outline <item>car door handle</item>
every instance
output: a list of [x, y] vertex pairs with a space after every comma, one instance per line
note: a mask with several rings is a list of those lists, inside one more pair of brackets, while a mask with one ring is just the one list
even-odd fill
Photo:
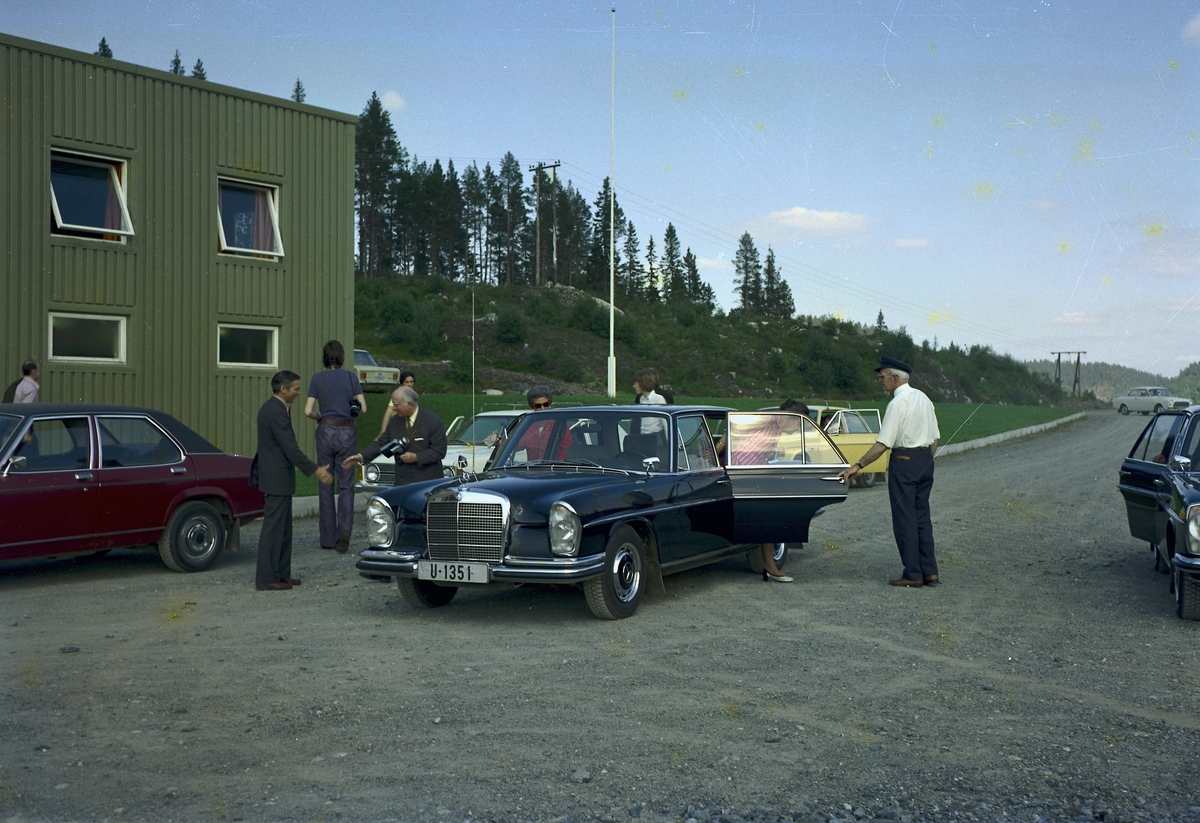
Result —
[[840, 476], [834, 475], [836, 476], [826, 476], [819, 479], [824, 481], [843, 482]]
[[187, 469], [183, 466], [175, 466], [170, 468], [170, 474], [187, 474]]
[[92, 472], [77, 472], [74, 476], [76, 480], [81, 481], [90, 481], [94, 479]]

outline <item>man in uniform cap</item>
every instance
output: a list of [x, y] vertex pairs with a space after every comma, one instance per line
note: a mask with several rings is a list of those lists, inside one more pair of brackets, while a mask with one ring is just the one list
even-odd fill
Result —
[[890, 449], [892, 453], [889, 465], [888, 484], [894, 534], [904, 567], [901, 577], [888, 581], [893, 586], [935, 585], [939, 583], [929, 502], [934, 474], [934, 455], [940, 434], [933, 405], [926, 394], [908, 385], [912, 367], [897, 359], [884, 354], [876, 371], [885, 391], [893, 395], [885, 412], [877, 439], [864, 456], [841, 473], [840, 478], [845, 482]]

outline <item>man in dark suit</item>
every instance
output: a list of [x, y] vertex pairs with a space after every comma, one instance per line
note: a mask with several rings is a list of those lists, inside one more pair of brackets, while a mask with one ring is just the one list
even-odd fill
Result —
[[395, 485], [403, 485], [422, 480], [437, 479], [443, 477], [442, 462], [448, 449], [445, 426], [437, 415], [418, 406], [419, 396], [410, 386], [400, 386], [393, 392], [391, 402], [396, 413], [389, 421], [383, 434], [360, 453], [347, 458], [342, 464], [343, 468], [370, 461], [379, 455], [384, 447], [393, 440], [403, 438], [410, 442], [403, 450], [396, 454]]
[[276, 373], [271, 382], [273, 394], [260, 409], [257, 420], [258, 446], [251, 472], [251, 482], [264, 493], [265, 500], [263, 520], [259, 542], [256, 581], [257, 590], [288, 590], [302, 582], [291, 576], [292, 526], [292, 497], [295, 492], [295, 468], [299, 468], [307, 475], [315, 475], [323, 484], [332, 484], [333, 478], [329, 467], [319, 466], [307, 457], [299, 448], [291, 422], [291, 405], [300, 392], [300, 375], [284, 369]]

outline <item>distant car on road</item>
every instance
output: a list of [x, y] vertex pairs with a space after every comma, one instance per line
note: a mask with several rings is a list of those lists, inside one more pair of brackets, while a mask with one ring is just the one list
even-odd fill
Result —
[[1112, 398], [1111, 404], [1123, 416], [1135, 411], [1145, 415], [1171, 409], [1183, 409], [1188, 407], [1192, 404], [1190, 399], [1174, 397], [1165, 387], [1133, 387], [1124, 395]]
[[[455, 476], [463, 471], [476, 472], [483, 469], [501, 438], [501, 432], [527, 412], [526, 408], [515, 409], [483, 411], [470, 418], [458, 417], [449, 426], [447, 434], [447, 453], [442, 462], [446, 476]], [[360, 482], [356, 484], [356, 490], [363, 492], [376, 492], [392, 487], [395, 479], [395, 458], [381, 455], [360, 468]]]
[[1200, 620], [1200, 406], [1186, 409], [1160, 412], [1143, 430], [1120, 468], [1118, 486], [1125, 501], [1130, 534], [1136, 539], [1146, 541], [1154, 554], [1156, 571], [1171, 573], [1171, 588], [1176, 597], [1179, 618]]
[[118, 546], [157, 549], [165, 564], [174, 571], [192, 572], [205, 570], [227, 546], [237, 550], [241, 524], [263, 515], [263, 493], [248, 484], [251, 458], [227, 454], [167, 413], [143, 408], [92, 404], [26, 404], [0, 407], [0, 561], [103, 553]]
[[390, 392], [399, 385], [400, 377], [400, 369], [380, 366], [368, 351], [360, 349], [354, 349], [354, 370], [364, 391], [374, 390]]

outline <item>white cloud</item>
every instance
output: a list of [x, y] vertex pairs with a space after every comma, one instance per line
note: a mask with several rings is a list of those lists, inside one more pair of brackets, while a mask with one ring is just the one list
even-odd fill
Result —
[[404, 110], [406, 104], [399, 92], [388, 90], [381, 96], [382, 107], [390, 112], [398, 112]]
[[732, 264], [731, 260], [723, 256], [713, 258], [703, 257], [697, 257], [697, 268], [702, 271], [732, 271]]
[[1189, 43], [1196, 44], [1200, 43], [1200, 14], [1191, 18], [1185, 26], [1182, 32], [1182, 38]]
[[781, 228], [796, 229], [806, 233], [827, 236], [859, 231], [864, 227], [866, 220], [865, 216], [846, 212], [828, 211], [817, 211], [797, 206], [784, 211], [772, 212], [765, 217], [766, 221]]
[[924, 238], [903, 238], [891, 241], [891, 244], [894, 248], [902, 250], [918, 250], [927, 249], [932, 247], [932, 241]]
[[1099, 323], [1099, 319], [1085, 312], [1066, 312], [1055, 319], [1055, 323], [1061, 325], [1095, 325]]

